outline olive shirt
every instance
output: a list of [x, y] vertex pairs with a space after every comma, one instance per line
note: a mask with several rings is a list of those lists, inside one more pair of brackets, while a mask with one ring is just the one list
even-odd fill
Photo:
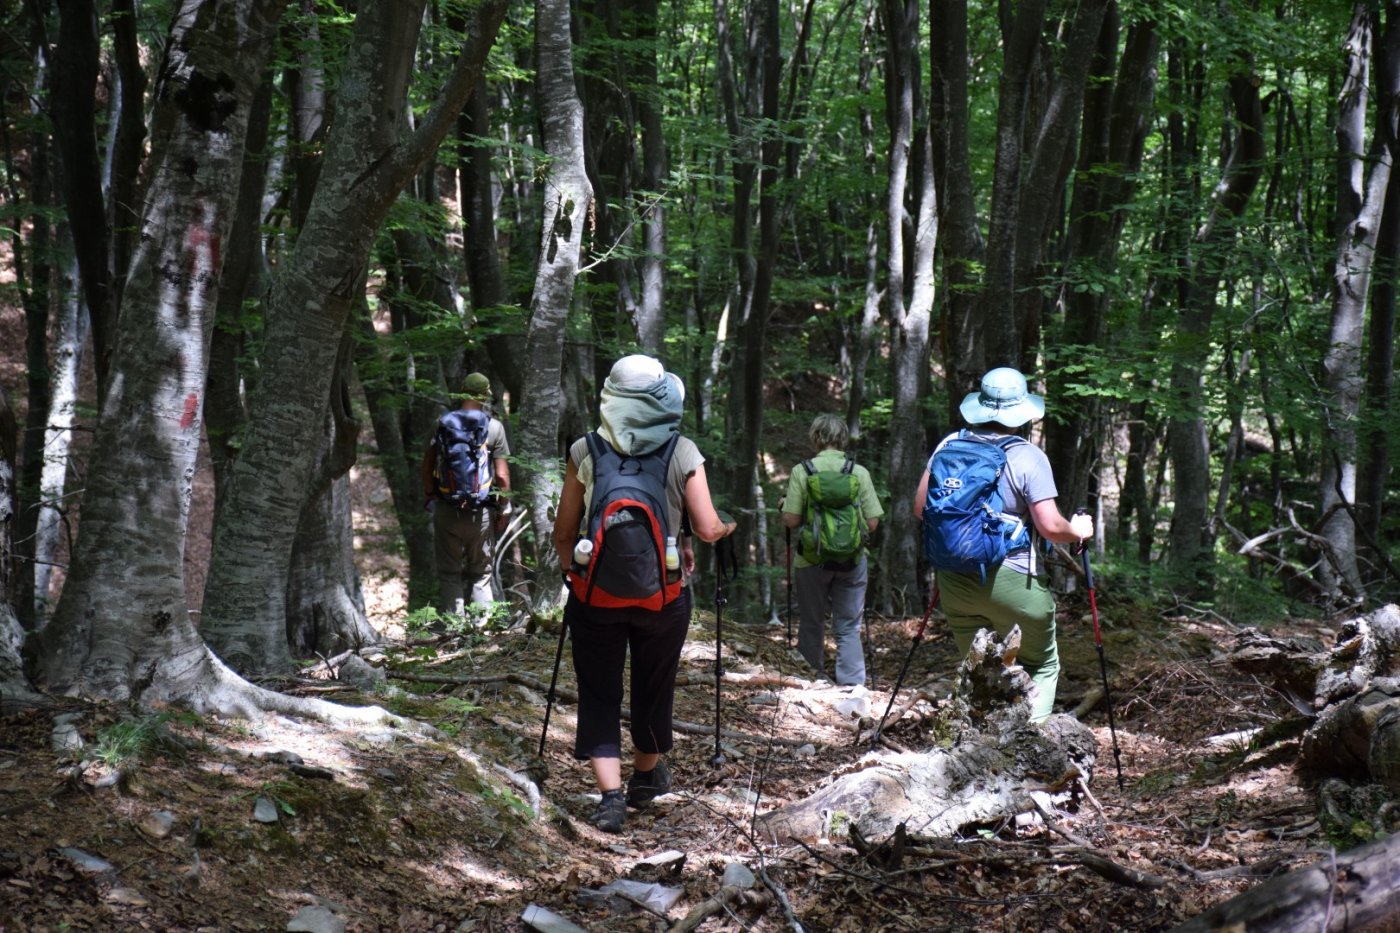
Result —
[[[880, 519], [885, 514], [876, 495], [870, 475], [866, 468], [857, 463], [853, 466], [852, 473], [857, 479], [859, 490], [858, 504], [864, 521]], [[800, 462], [792, 470], [783, 507], [783, 513], [806, 518], [807, 483], [808, 473]], [[830, 471], [840, 471], [844, 467], [846, 456], [845, 452], [832, 448], [826, 448], [810, 460], [817, 472]], [[798, 569], [814, 566], [804, 559], [799, 549], [793, 549], [793, 566]]]

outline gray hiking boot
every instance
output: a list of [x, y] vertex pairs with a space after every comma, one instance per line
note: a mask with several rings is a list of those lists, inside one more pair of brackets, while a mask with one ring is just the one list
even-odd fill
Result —
[[620, 832], [626, 819], [626, 802], [621, 789], [603, 792], [602, 798], [592, 815], [588, 818], [588, 822], [604, 832], [613, 833]]
[[659, 761], [651, 772], [634, 772], [628, 782], [627, 805], [639, 809], [648, 806], [654, 798], [669, 791], [672, 785], [671, 771], [664, 761]]

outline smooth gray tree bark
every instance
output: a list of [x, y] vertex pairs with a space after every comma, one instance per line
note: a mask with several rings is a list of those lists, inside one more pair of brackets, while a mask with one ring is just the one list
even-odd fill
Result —
[[[886, 73], [890, 143], [887, 201], [887, 265], [884, 292], [892, 338], [893, 400], [888, 457], [891, 499], [887, 512], [883, 567], [891, 591], [903, 593], [906, 608], [922, 601], [917, 571], [918, 524], [908, 504], [928, 452], [920, 404], [927, 381], [930, 324], [934, 299], [934, 257], [938, 235], [937, 202], [930, 153], [931, 144], [923, 108], [918, 56], [918, 4], [909, 0], [886, 0], [885, 15], [888, 55]], [[913, 244], [906, 244], [905, 230], [913, 210]]]
[[[1319, 493], [1320, 534], [1327, 540], [1329, 554], [1318, 570], [1325, 592], [1356, 601], [1365, 595], [1357, 558], [1357, 424], [1365, 380], [1362, 365], [1362, 348], [1372, 271], [1396, 147], [1397, 97], [1400, 93], [1400, 4], [1388, 3], [1384, 31], [1378, 38], [1379, 14], [1369, 3], [1357, 3], [1345, 46], [1348, 56], [1348, 72], [1342, 91], [1337, 133], [1339, 152], [1336, 225], [1339, 238], [1333, 268], [1332, 310], [1328, 346], [1322, 363], [1326, 411]], [[1373, 96], [1376, 104], [1375, 129], [1368, 153], [1365, 140], [1367, 120]], [[1372, 60], [1377, 63], [1374, 88], [1371, 81]]]
[[[526, 492], [535, 536], [535, 559], [540, 583], [557, 578], [558, 560], [552, 545], [553, 512], [563, 481], [561, 422], [564, 399], [559, 377], [563, 369], [564, 330], [574, 292], [593, 194], [585, 165], [583, 108], [575, 86], [568, 0], [536, 0], [536, 45], [538, 98], [543, 116], [544, 148], [550, 160], [544, 181], [543, 226], [525, 350], [524, 395], [520, 409], [520, 449], [531, 466]], [[535, 586], [533, 612], [546, 612], [559, 604], [563, 592], [557, 586]]]
[[108, 388], [94, 437], [92, 460], [103, 467], [90, 473], [83, 503], [83, 523], [69, 575], [54, 617], [35, 642], [38, 680], [52, 692], [148, 702], [176, 699], [218, 708], [241, 703], [229, 693], [234, 681], [206, 648], [187, 613], [182, 565], [192, 479], [202, 431], [201, 415], [221, 249], [230, 228], [250, 106], [285, 0], [263, 0], [239, 6], [189, 0], [174, 20], [156, 111], [140, 240], [126, 278], [125, 305]]
[[1182, 297], [1169, 383], [1177, 411], [1167, 430], [1176, 498], [1171, 527], [1169, 560], [1173, 569], [1189, 578], [1195, 586], [1207, 586], [1211, 575], [1211, 543], [1206, 540], [1211, 492], [1209, 447], [1204, 416], [1204, 389], [1202, 380], [1209, 349], [1208, 336], [1227, 255], [1236, 238], [1235, 222], [1242, 215], [1262, 175], [1264, 153], [1263, 116], [1258, 83], [1251, 73], [1238, 73], [1230, 79], [1230, 92], [1235, 118], [1233, 145], [1210, 213], [1191, 243], [1192, 254], [1181, 284]]

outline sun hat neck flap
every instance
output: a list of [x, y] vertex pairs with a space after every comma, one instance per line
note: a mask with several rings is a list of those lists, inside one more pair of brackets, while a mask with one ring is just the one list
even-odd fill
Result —
[[983, 377], [980, 390], [968, 394], [960, 405], [960, 412], [969, 425], [995, 422], [1013, 428], [1044, 416], [1044, 397], [1030, 393], [1024, 375], [1011, 367], [1001, 367], [990, 371]]

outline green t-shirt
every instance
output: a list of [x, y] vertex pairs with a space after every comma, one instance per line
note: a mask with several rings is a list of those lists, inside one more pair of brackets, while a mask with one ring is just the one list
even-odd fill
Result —
[[[800, 462], [792, 469], [782, 512], [806, 518], [807, 481], [808, 474]], [[853, 467], [852, 474], [857, 479], [859, 490], [859, 506], [865, 520], [882, 518], [884, 512], [876, 496], [868, 470], [857, 462]], [[846, 459], [846, 453], [829, 447], [810, 459], [817, 472], [842, 470]], [[799, 549], [794, 548], [793, 567], [804, 568], [813, 565], [804, 559]]]

